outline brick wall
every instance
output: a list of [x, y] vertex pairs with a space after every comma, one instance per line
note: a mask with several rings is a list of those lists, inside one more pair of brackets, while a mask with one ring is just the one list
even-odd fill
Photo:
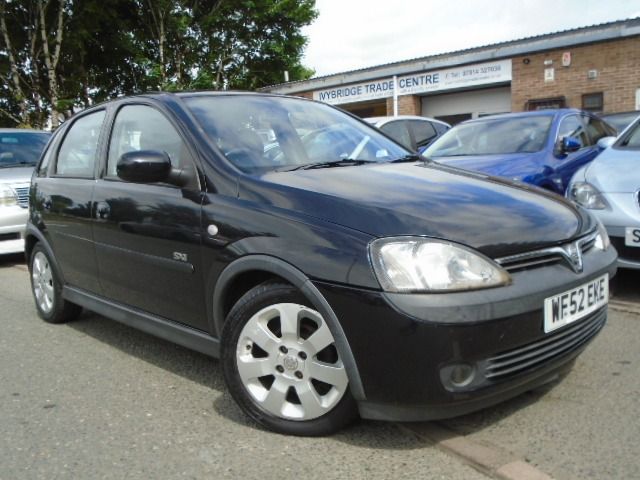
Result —
[[[414, 95], [402, 95], [398, 97], [398, 115], [421, 115], [421, 97]], [[393, 97], [387, 99], [386, 103], [387, 105], [387, 115], [392, 116], [394, 112], [393, 105]]]
[[[636, 90], [640, 88], [640, 36], [625, 39], [590, 45], [555, 50], [543, 53], [514, 57], [512, 61], [512, 111], [521, 111], [526, 109], [526, 101], [530, 100], [564, 96], [569, 107], [582, 108], [582, 94], [603, 92], [603, 109], [604, 113], [634, 110]], [[544, 82], [544, 69], [554, 67], [555, 81]], [[562, 67], [562, 54], [566, 51], [571, 52], [571, 66]], [[588, 79], [588, 70], [598, 70], [597, 79]], [[544, 65], [545, 60], [552, 60], [552, 65]], [[528, 65], [523, 62], [524, 58], [530, 59]]]

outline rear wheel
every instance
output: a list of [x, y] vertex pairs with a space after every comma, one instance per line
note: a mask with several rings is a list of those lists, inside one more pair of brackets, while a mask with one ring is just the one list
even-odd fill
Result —
[[39, 243], [34, 246], [32, 251], [29, 266], [31, 281], [32, 291], [38, 314], [42, 319], [50, 323], [61, 323], [75, 319], [80, 315], [82, 309], [78, 306], [62, 299], [62, 285], [56, 272], [45, 249]]
[[238, 301], [229, 314], [223, 330], [222, 356], [225, 378], [231, 394], [248, 416], [269, 429], [282, 433], [298, 435], [322, 435], [331, 433], [345, 426], [357, 416], [355, 402], [350, 394], [346, 370], [337, 350], [334, 338], [326, 322], [297, 289], [287, 284], [268, 282], [253, 288]]

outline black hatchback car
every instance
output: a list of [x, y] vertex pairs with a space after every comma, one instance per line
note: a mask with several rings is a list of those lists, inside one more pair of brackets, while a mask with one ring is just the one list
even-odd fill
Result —
[[72, 319], [84, 308], [220, 359], [229, 391], [246, 414], [269, 429], [290, 434], [315, 435], [333, 432], [355, 418], [421, 420], [454, 416], [495, 403], [558, 377], [606, 323], [609, 279], [615, 272], [616, 255], [602, 226], [582, 209], [551, 193], [436, 164], [415, 156], [364, 122], [325, 104], [281, 96], [234, 93], [161, 93], [117, 100], [80, 113], [57, 130], [32, 178], [26, 246], [36, 307], [43, 320], [56, 323]]

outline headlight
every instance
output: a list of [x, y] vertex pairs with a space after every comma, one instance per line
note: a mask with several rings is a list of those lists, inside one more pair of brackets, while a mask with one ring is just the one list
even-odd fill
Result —
[[0, 185], [0, 206], [12, 206], [17, 205], [17, 197], [15, 193], [12, 189], [5, 185]]
[[511, 279], [508, 273], [499, 266], [479, 253], [465, 247], [440, 240], [420, 237], [395, 237], [376, 240], [370, 244], [370, 256], [375, 273], [383, 289], [390, 292], [422, 292], [470, 290], [500, 286], [510, 283]]
[[610, 244], [610, 239], [606, 230], [606, 229], [599, 219], [596, 218], [597, 226], [597, 234], [594, 245], [597, 248], [604, 251], [609, 248]]
[[580, 205], [588, 209], [602, 210], [608, 207], [607, 203], [602, 194], [591, 184], [584, 182], [577, 182], [569, 186], [567, 194], [569, 199], [573, 200]]

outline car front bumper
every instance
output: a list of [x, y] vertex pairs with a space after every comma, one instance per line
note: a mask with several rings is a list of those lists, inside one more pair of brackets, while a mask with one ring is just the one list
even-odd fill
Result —
[[5, 254], [20, 253], [24, 251], [24, 234], [28, 217], [29, 209], [16, 205], [14, 206], [0, 206], [0, 254]]
[[640, 205], [638, 197], [635, 193], [606, 193], [605, 197], [608, 205], [606, 209], [600, 210], [588, 210], [603, 223], [619, 255], [618, 260], [618, 267], [630, 269], [640, 269], [640, 247], [625, 246], [625, 231], [627, 227], [640, 228]]
[[[344, 331], [356, 363], [366, 398], [358, 399], [361, 416], [365, 418], [401, 421], [419, 421], [457, 416], [494, 404], [553, 380], [569, 368], [573, 360], [606, 323], [606, 306], [577, 321], [548, 334], [544, 334], [544, 299], [571, 289], [607, 273], [612, 277], [616, 270], [616, 251], [611, 248], [604, 252], [593, 250], [584, 255], [584, 271], [578, 275], [562, 263], [512, 273], [513, 283], [509, 286], [470, 292], [439, 294], [393, 294], [314, 282], [334, 310]], [[473, 371], [472, 381], [461, 384], [452, 383], [454, 370], [459, 368]], [[496, 376], [494, 366], [506, 357], [512, 360], [516, 368], [503, 370]]]

